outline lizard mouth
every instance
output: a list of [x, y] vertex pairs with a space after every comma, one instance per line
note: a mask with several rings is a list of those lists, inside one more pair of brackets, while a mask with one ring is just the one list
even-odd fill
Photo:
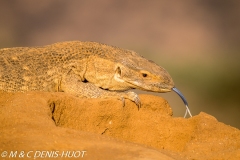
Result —
[[169, 92], [173, 90], [170, 89], [161, 89], [162, 92]]
[[162, 91], [162, 93], [167, 92], [171, 92], [173, 87], [168, 86], [170, 85], [165, 84], [151, 85], [145, 87], [141, 87], [144, 85], [138, 83], [134, 81], [135, 82], [128, 82], [134, 89], [138, 89], [152, 92], [157, 92], [161, 93]]

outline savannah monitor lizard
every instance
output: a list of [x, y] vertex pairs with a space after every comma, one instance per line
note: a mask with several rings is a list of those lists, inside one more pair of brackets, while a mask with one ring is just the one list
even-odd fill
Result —
[[175, 88], [173, 80], [167, 71], [152, 61], [145, 59], [136, 52], [98, 43], [94, 42], [86, 42], [73, 41], [69, 42], [62, 42], [40, 47], [20, 47], [0, 49], [0, 91], [9, 92], [41, 91], [56, 92], [65, 92], [79, 97], [96, 98], [103, 98], [112, 97], [117, 98], [123, 101], [123, 104], [125, 98], [129, 99], [134, 102], [140, 107], [141, 103], [137, 94], [133, 92], [122, 92], [131, 89], [137, 89], [155, 92], [168, 92]]

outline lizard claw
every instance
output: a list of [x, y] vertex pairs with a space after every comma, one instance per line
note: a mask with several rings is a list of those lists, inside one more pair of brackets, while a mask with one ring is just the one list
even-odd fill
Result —
[[125, 104], [125, 98], [121, 96], [122, 97], [120, 97], [124, 108]]
[[134, 102], [138, 107], [139, 110], [141, 107], [141, 102], [139, 96], [134, 92], [127, 92], [127, 97], [125, 98], [127, 98]]

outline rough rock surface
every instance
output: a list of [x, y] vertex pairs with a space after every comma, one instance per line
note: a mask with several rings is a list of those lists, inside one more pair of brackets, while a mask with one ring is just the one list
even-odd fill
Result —
[[[172, 110], [166, 101], [160, 97], [149, 95], [139, 95], [142, 102], [142, 107], [139, 111], [137, 107], [133, 102], [127, 100], [124, 108], [121, 101], [114, 99], [91, 99], [77, 98], [63, 93], [31, 92], [26, 93], [0, 93], [0, 157], [4, 159], [2, 152], [7, 151], [7, 157], [4, 158], [8, 160], [12, 153], [17, 151], [16, 157], [23, 156], [21, 159], [29, 159], [26, 155], [41, 159], [51, 157], [55, 159], [72, 159], [71, 154], [83, 159], [186, 159], [240, 159], [240, 131], [237, 129], [219, 122], [212, 116], [202, 112], [194, 117], [186, 119], [179, 117], [172, 117]], [[19, 153], [24, 150], [24, 155]]]

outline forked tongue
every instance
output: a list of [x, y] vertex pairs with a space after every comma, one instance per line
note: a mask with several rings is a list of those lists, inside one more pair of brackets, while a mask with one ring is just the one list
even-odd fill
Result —
[[174, 87], [171, 89], [175, 92], [180, 96], [184, 103], [186, 107], [186, 111], [184, 117], [184, 119], [187, 115], [187, 112], [190, 116], [191, 117], [192, 117], [191, 113], [188, 107], [188, 103], [183, 94], [175, 87]]

